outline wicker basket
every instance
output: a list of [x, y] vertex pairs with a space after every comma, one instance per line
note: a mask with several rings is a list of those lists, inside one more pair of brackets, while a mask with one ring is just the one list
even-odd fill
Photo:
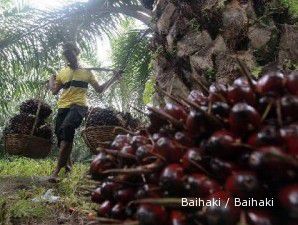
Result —
[[52, 146], [51, 142], [43, 138], [28, 135], [20, 134], [8, 134], [6, 135], [5, 136], [5, 150], [8, 154], [12, 155], [16, 155], [23, 156], [36, 159], [40, 158], [44, 158], [48, 156], [51, 152]]
[[89, 127], [83, 130], [81, 134], [84, 140], [84, 141], [90, 150], [92, 154], [98, 154], [98, 152], [97, 148], [102, 147], [100, 148], [105, 148], [109, 147], [111, 143], [118, 134], [122, 134], [133, 133], [121, 127], [113, 126], [96, 126], [94, 127]]

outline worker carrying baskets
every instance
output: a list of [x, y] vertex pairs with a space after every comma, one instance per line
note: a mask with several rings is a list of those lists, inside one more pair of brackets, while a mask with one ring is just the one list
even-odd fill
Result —
[[80, 51], [78, 47], [71, 43], [68, 43], [63, 46], [63, 56], [66, 60], [67, 66], [61, 70], [58, 74], [51, 77], [49, 81], [49, 87], [53, 94], [57, 95], [61, 90], [62, 92], [57, 103], [58, 107], [58, 111], [55, 124], [55, 133], [57, 137], [59, 150], [59, 156], [57, 166], [48, 180], [53, 182], [57, 181], [59, 172], [64, 167], [67, 171], [71, 169], [70, 159], [75, 131], [81, 124], [87, 112], [87, 91], [89, 84], [99, 93], [103, 93], [106, 89], [116, 81], [121, 78], [121, 71], [113, 71], [114, 73], [113, 77], [102, 85], [99, 85], [94, 75], [87, 69], [81, 68], [79, 64], [78, 57]]

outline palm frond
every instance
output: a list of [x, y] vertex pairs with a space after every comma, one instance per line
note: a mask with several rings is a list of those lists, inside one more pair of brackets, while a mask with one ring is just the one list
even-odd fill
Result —
[[[112, 56], [115, 67], [121, 68], [125, 68], [124, 76], [121, 82], [117, 88], [117, 92], [121, 99], [122, 106], [121, 107], [123, 111], [130, 111], [131, 106], [136, 106], [140, 107], [144, 106], [142, 97], [144, 92], [145, 84], [148, 79], [150, 75], [151, 69], [150, 65], [151, 59], [151, 54], [149, 46], [149, 40], [150, 34], [145, 31], [147, 30], [132, 30], [131, 28], [132, 26], [128, 24], [124, 28], [124, 32], [112, 41], [112, 48], [113, 52]], [[114, 93], [109, 96], [113, 96]]]

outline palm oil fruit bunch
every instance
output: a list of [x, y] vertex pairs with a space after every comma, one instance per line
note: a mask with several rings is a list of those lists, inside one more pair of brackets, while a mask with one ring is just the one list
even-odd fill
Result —
[[127, 113], [121, 112], [118, 114], [121, 120], [124, 127], [129, 129], [130, 130], [135, 130], [139, 127], [141, 123], [139, 119], [135, 118], [130, 114], [132, 113], [126, 112]]
[[[32, 130], [34, 124], [35, 118], [35, 116], [28, 114], [21, 113], [16, 115], [10, 119], [9, 124], [5, 129], [6, 130], [6, 134], [10, 134], [14, 133], [21, 134], [30, 134], [30, 133]], [[40, 124], [40, 121], [39, 122]]]
[[88, 113], [86, 124], [86, 127], [97, 126], [120, 126], [121, 124], [116, 112], [112, 109], [94, 108], [92, 108]]
[[20, 106], [20, 112], [26, 114], [36, 115], [38, 109], [38, 105], [40, 104], [40, 108], [38, 117], [42, 120], [44, 120], [49, 117], [52, 112], [51, 107], [46, 103], [40, 100], [34, 99], [29, 99], [31, 100], [24, 101]]
[[[52, 126], [44, 121], [50, 116], [52, 111], [49, 105], [43, 102], [39, 102], [39, 100], [30, 99], [20, 104], [20, 113], [11, 118], [8, 125], [4, 128], [3, 135], [14, 134], [18, 134], [31, 135], [33, 130], [33, 134], [35, 136], [43, 138], [52, 142], [53, 132]], [[37, 119], [36, 117], [38, 106], [40, 103], [40, 108]], [[33, 129], [35, 125], [34, 132]]]
[[109, 108], [105, 109], [96, 107], [98, 108], [92, 108], [89, 112], [87, 118], [86, 127], [99, 126], [121, 126], [129, 130], [133, 130], [137, 129], [140, 125], [140, 121], [132, 116], [131, 114], [127, 112], [125, 113], [116, 111], [116, 110]]
[[213, 84], [203, 92], [196, 90], [192, 91], [187, 99], [163, 93], [176, 103], [168, 103], [163, 109], [148, 108], [150, 123], [147, 130], [141, 130], [132, 135], [118, 135], [108, 149], [103, 149], [91, 164], [90, 171], [93, 178], [99, 181], [99, 185], [92, 194], [92, 201], [99, 204], [98, 213], [99, 221], [106, 217], [114, 220], [120, 224], [130, 223], [144, 225], [168, 224], [173, 225], [235, 225], [239, 224], [256, 225], [289, 225], [298, 224], [298, 98], [297, 87], [298, 73], [284, 74], [279, 71], [271, 71], [257, 80], [251, 79], [249, 75], [238, 79], [230, 86]]

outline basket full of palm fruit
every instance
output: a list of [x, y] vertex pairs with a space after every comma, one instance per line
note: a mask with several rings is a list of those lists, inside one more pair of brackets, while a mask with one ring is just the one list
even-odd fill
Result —
[[91, 163], [90, 171], [93, 178], [98, 181], [98, 185], [92, 194], [92, 201], [99, 204], [97, 212], [98, 216], [93, 224], [106, 224], [111, 221], [115, 224], [154, 225], [158, 224], [205, 225], [258, 225], [262, 224], [275, 225], [291, 225], [298, 224], [298, 121], [298, 75], [296, 71], [286, 75], [279, 71], [271, 71], [255, 81], [249, 76], [235, 80], [231, 86], [212, 84], [206, 93], [196, 90], [192, 91], [188, 98], [177, 97], [164, 92], [174, 103], [168, 103], [164, 108], [149, 108], [150, 124], [146, 130], [139, 131], [134, 135], [118, 135], [109, 147], [103, 150]]
[[91, 153], [96, 154], [98, 153], [97, 148], [102, 147], [108, 147], [115, 137], [119, 134], [125, 134], [131, 132], [139, 126], [139, 121], [132, 117], [130, 113], [126, 113], [118, 112], [116, 110], [108, 108], [106, 109], [100, 108], [91, 108], [88, 113], [86, 120], [86, 126], [82, 133], [83, 138], [85, 142], [90, 149]]
[[4, 128], [3, 133], [5, 145], [5, 150], [8, 154], [15, 155], [19, 155], [32, 158], [43, 158], [49, 155], [51, 151], [52, 145], [53, 131], [51, 126], [44, 121], [51, 115], [52, 111], [50, 106], [42, 101], [34, 99], [30, 99], [20, 104], [20, 113], [12, 117], [9, 122], [7, 126]]

